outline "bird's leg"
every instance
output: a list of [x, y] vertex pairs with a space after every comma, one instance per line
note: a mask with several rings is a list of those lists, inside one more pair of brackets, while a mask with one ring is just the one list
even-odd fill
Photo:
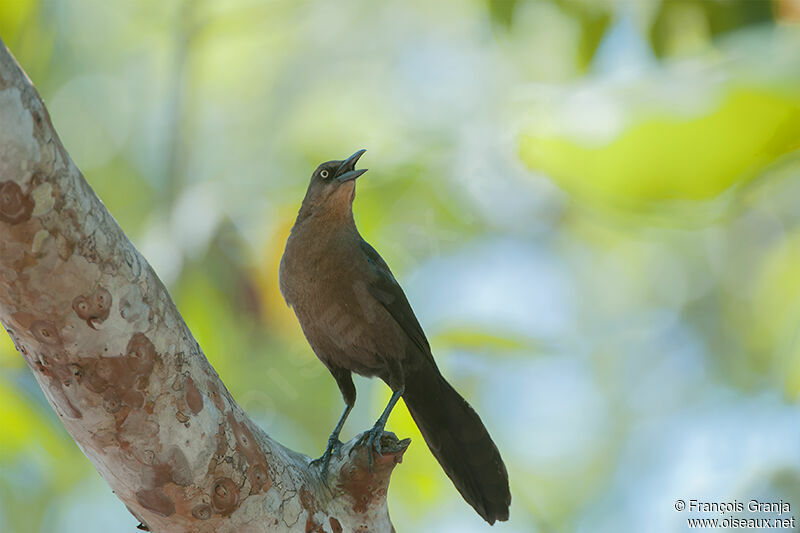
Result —
[[321, 478], [327, 486], [327, 472], [329, 463], [333, 453], [338, 451], [342, 444], [339, 440], [339, 436], [344, 424], [354, 405], [356, 400], [356, 391], [350, 370], [343, 369], [334, 365], [328, 367], [336, 381], [346, 405], [344, 410], [341, 416], [328, 440], [328, 444], [324, 453], [320, 458], [313, 462], [322, 462]]
[[353, 407], [353, 404], [346, 404], [345, 408], [328, 440], [326, 449], [322, 456], [313, 462], [322, 462], [321, 477], [324, 483], [327, 485], [327, 472], [330, 461], [334, 451], [337, 451], [343, 445], [339, 439], [340, 434], [345, 422]]
[[382, 453], [380, 440], [383, 434], [385, 426], [389, 416], [395, 405], [404, 392], [406, 386], [402, 385], [399, 389], [394, 391], [392, 396], [383, 412], [372, 428], [361, 437], [360, 444], [365, 442], [369, 455], [369, 464], [370, 474], [373, 470], [373, 464], [374, 458], [372, 452], [373, 448], [380, 457]]

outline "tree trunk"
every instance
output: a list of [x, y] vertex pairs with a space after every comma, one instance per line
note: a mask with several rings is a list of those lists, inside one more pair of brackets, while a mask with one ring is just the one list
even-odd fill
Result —
[[384, 456], [375, 458], [374, 474], [367, 468], [368, 451], [353, 438], [331, 462], [325, 486], [319, 467], [306, 456], [284, 448], [259, 429], [238, 406], [196, 343], [162, 283], [95, 195], [60, 143], [41, 99], [4, 44], [0, 40], [0, 319], [31, 369], [47, 399], [81, 449], [135, 517], [150, 531], [189, 532], [392, 531], [386, 500], [390, 474], [409, 444], [387, 433], [383, 438]]

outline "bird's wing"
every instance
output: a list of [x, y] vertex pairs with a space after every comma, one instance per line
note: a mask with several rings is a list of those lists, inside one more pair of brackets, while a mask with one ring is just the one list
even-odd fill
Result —
[[404, 293], [385, 262], [375, 249], [368, 243], [362, 239], [361, 247], [370, 264], [373, 275], [368, 287], [369, 292], [376, 300], [380, 302], [415, 345], [433, 362], [430, 347], [425, 335]]

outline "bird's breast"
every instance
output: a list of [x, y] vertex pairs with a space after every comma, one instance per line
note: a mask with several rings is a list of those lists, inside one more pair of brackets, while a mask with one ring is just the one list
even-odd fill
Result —
[[313, 228], [295, 227], [290, 236], [280, 264], [279, 281], [281, 291], [288, 304], [295, 308], [312, 305], [320, 300], [341, 297], [341, 287], [348, 284], [348, 278], [352, 277], [352, 262], [348, 260], [348, 243], [344, 237], [322, 229], [315, 232], [309, 230]]
[[385, 364], [382, 358], [393, 354], [402, 358], [405, 339], [403, 331], [372, 293], [370, 284], [374, 282], [375, 272], [362, 248], [362, 241], [357, 233], [342, 232], [338, 233], [310, 232], [303, 228], [294, 228], [287, 244], [280, 266], [280, 286], [287, 303], [292, 307], [312, 348], [322, 361], [335, 361], [336, 365], [367, 376], [380, 375]]

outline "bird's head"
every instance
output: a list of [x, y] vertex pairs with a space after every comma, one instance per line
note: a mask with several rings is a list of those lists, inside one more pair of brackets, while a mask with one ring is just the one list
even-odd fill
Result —
[[328, 161], [319, 165], [312, 175], [308, 189], [303, 204], [303, 208], [312, 210], [321, 209], [337, 210], [343, 208], [350, 209], [355, 193], [355, 180], [367, 171], [367, 169], [355, 169], [356, 163], [366, 150], [362, 149], [356, 152], [345, 160], [336, 160]]

